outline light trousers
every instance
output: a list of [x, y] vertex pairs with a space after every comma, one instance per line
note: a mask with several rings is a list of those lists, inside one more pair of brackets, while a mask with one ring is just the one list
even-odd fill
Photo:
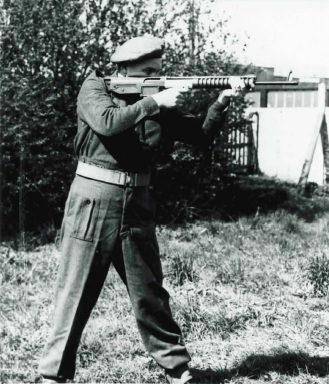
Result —
[[39, 365], [39, 372], [45, 377], [59, 379], [73, 379], [75, 373], [76, 355], [83, 330], [96, 303], [107, 275], [111, 262], [127, 287], [141, 337], [147, 351], [162, 368], [173, 369], [191, 360], [182, 339], [180, 328], [173, 319], [169, 305], [169, 295], [162, 285], [163, 277], [154, 223], [154, 206], [148, 187], [122, 187], [76, 176], [72, 184], [66, 204], [61, 232], [61, 258], [56, 287], [54, 314], [49, 338]]

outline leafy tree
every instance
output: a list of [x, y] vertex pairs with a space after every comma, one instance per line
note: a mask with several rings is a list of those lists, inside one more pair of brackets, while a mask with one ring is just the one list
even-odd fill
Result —
[[[57, 214], [70, 178], [72, 166], [70, 155], [72, 151], [72, 140], [75, 130], [75, 104], [77, 85], [79, 80], [75, 75], [79, 61], [79, 47], [85, 38], [80, 30], [79, 15], [82, 7], [80, 2], [50, 1], [33, 1], [20, 0], [9, 3], [4, 15], [5, 28], [3, 35], [2, 116], [2, 155], [4, 176], [2, 200], [3, 208], [3, 220], [6, 224], [5, 230], [17, 231], [18, 217], [21, 230], [25, 228], [25, 218], [27, 227], [33, 227], [36, 221], [49, 220]], [[18, 215], [19, 204], [21, 215]], [[27, 213], [23, 218], [22, 211]]]
[[[163, 72], [169, 75], [176, 75], [233, 73], [234, 55], [224, 49], [228, 35], [225, 28], [228, 20], [212, 21], [204, 24], [201, 18], [209, 18], [210, 1], [192, 0], [188, 1], [158, 0], [143, 1], [139, 0], [7, 0], [4, 4], [1, 20], [2, 25], [1, 132], [2, 184], [1, 191], [3, 234], [34, 229], [53, 219], [57, 227], [60, 223], [64, 203], [76, 163], [73, 153], [72, 141], [76, 131], [76, 98], [82, 82], [92, 69], [98, 68], [108, 74], [114, 69], [109, 63], [109, 56], [117, 45], [136, 35], [151, 34], [164, 38], [167, 46]], [[202, 115], [217, 95], [213, 92], [196, 92], [186, 105], [192, 112]], [[179, 158], [191, 171], [196, 173], [195, 160], [201, 158], [195, 151], [183, 146], [177, 146], [169, 161], [174, 166]], [[215, 49], [214, 39], [222, 39], [223, 47]], [[161, 165], [167, 162], [168, 157]]]
[[[2, 61], [2, 142], [1, 146], [3, 175], [2, 184], [2, 223], [6, 223], [4, 233], [36, 228], [40, 223], [54, 219], [58, 225], [70, 181], [74, 172], [75, 162], [72, 143], [76, 130], [76, 97], [83, 80], [94, 67], [104, 70], [109, 61], [110, 50], [106, 48], [111, 42], [110, 47], [124, 40], [126, 36], [132, 36], [140, 32], [136, 19], [141, 21], [147, 12], [141, 8], [143, 2], [110, 1], [103, 6], [101, 1], [90, 0], [86, 1], [44, 0], [7, 1], [2, 17], [3, 30], [2, 43], [3, 52]], [[132, 9], [136, 10], [135, 21], [132, 17]]]
[[[212, 18], [211, 11], [211, 1], [193, 0], [186, 1], [182, 0], [176, 2], [174, 6], [172, 0], [155, 0], [155, 6], [154, 13], [158, 12], [156, 25], [157, 34], [166, 40], [166, 49], [163, 74], [175, 76], [210, 75], [234, 75], [245, 74], [250, 69], [237, 64], [235, 46], [239, 42], [237, 37], [230, 33], [228, 19], [220, 19]], [[175, 143], [174, 150], [169, 156], [165, 154], [160, 159], [155, 189], [158, 201], [162, 202], [158, 207], [158, 215], [161, 220], [176, 219], [186, 219], [195, 215], [195, 207], [209, 209], [212, 203], [221, 173], [226, 170], [229, 162], [233, 160], [223, 155], [222, 144], [227, 142], [232, 136], [232, 132], [238, 129], [245, 130], [249, 122], [242, 117], [247, 104], [241, 96], [229, 109], [226, 129], [218, 134], [216, 139], [215, 152], [211, 149], [202, 152], [198, 149], [181, 143]], [[188, 95], [182, 107], [192, 113], [201, 117], [205, 117], [206, 111], [218, 96], [218, 90], [208, 90], [195, 90]], [[176, 186], [168, 189], [168, 186]]]

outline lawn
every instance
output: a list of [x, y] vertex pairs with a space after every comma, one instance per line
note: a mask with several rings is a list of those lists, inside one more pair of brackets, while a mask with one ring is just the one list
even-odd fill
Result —
[[[186, 344], [192, 357], [191, 367], [199, 383], [267, 383], [286, 384], [329, 383], [329, 212], [324, 212], [309, 220], [302, 219], [299, 214], [281, 208], [264, 213], [258, 212], [228, 220], [209, 218], [174, 226], [161, 226], [157, 228], [165, 277], [165, 285], [171, 295], [171, 303], [174, 315], [182, 328]], [[47, 335], [52, 315], [52, 298], [59, 256], [55, 243], [33, 247], [27, 251], [17, 251], [8, 242], [1, 246], [0, 317], [0, 383], [38, 382], [37, 366]], [[163, 372], [146, 354], [140, 339], [125, 288], [112, 268], [99, 301], [85, 330], [78, 354], [75, 382], [144, 383], [165, 383]]]

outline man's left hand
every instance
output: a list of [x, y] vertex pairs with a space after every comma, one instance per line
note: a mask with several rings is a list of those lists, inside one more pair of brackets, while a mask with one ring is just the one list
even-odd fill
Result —
[[237, 77], [230, 77], [229, 82], [232, 88], [223, 90], [219, 95], [217, 99], [219, 103], [226, 107], [230, 104], [231, 97], [235, 97], [246, 89], [244, 81], [241, 78]]

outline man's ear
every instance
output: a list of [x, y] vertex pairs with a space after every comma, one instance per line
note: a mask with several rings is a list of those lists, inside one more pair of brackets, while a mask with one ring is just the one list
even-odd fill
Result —
[[127, 63], [122, 63], [118, 64], [118, 71], [121, 75], [126, 76], [128, 71], [127, 68]]

